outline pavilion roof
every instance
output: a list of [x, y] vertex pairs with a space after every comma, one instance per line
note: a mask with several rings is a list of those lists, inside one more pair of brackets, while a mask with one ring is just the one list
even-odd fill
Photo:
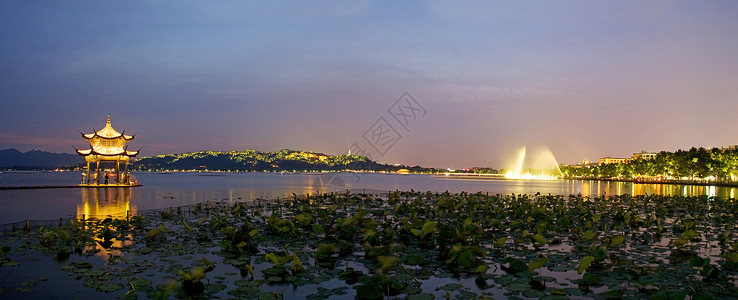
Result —
[[125, 135], [125, 130], [122, 134], [118, 132], [111, 126], [110, 117], [108, 114], [106, 124], [104, 128], [98, 131], [92, 133], [86, 134], [82, 134], [83, 137], [88, 140], [98, 137], [105, 139], [117, 139], [121, 137], [127, 141], [132, 140], [136, 135], [130, 136], [132, 135]]
[[81, 133], [86, 140], [91, 144], [89, 149], [75, 149], [79, 156], [102, 156], [110, 158], [112, 157], [121, 156], [134, 157], [139, 154], [139, 151], [131, 151], [127, 150], [126, 143], [135, 137], [118, 132], [112, 128], [109, 115], [108, 114], [106, 126], [101, 130], [88, 134]]
[[139, 154], [140, 150], [132, 151], [125, 149], [116, 152], [104, 151], [99, 152], [94, 149], [75, 149], [78, 154], [78, 155], [83, 156], [93, 155], [110, 156], [123, 156], [134, 157]]

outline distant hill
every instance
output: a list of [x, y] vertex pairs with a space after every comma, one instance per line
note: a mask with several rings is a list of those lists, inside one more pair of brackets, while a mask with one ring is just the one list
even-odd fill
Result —
[[7, 169], [29, 170], [34, 169], [51, 169], [74, 166], [85, 162], [84, 158], [75, 154], [53, 153], [42, 151], [34, 149], [24, 153], [17, 150], [17, 149], [12, 148], [8, 149], [0, 150], [0, 168]]
[[219, 152], [215, 151], [203, 151], [179, 154], [171, 154], [138, 158], [131, 166], [136, 170], [200, 170], [239, 171], [300, 171], [351, 170], [394, 171], [405, 168], [414, 171], [426, 170], [419, 167], [409, 168], [404, 166], [386, 165], [372, 161], [363, 156], [351, 155], [328, 155], [320, 153], [285, 149], [273, 152], [267, 152], [252, 150]]

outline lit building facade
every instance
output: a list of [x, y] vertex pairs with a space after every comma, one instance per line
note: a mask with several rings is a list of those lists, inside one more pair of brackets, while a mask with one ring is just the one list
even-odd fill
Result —
[[631, 160], [635, 160], [639, 159], [648, 160], [655, 159], [657, 155], [657, 153], [652, 153], [644, 151], [641, 151], [643, 152], [633, 154]]
[[621, 158], [603, 157], [605, 158], [600, 158], [599, 163], [599, 165], [613, 164], [618, 163], [626, 163], [630, 160], [627, 158]]
[[[134, 139], [135, 136], [127, 135], [118, 132], [111, 126], [110, 117], [108, 114], [106, 126], [102, 129], [88, 134], [81, 133], [83, 138], [90, 143], [90, 149], [75, 149], [79, 156], [84, 156], [87, 163], [86, 177], [83, 184], [99, 184], [105, 177], [105, 183], [121, 185], [133, 185], [128, 170], [128, 166], [131, 158], [138, 155], [139, 151], [128, 151], [126, 143]], [[113, 164], [115, 175], [112, 182], [110, 182], [109, 174], [101, 175], [101, 163], [109, 164]], [[95, 170], [92, 174], [91, 163], [95, 163]], [[123, 170], [121, 170], [121, 164], [123, 164]]]

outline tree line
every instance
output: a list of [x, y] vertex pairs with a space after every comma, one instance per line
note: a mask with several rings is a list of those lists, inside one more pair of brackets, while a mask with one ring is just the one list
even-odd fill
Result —
[[721, 149], [717, 148], [707, 149], [702, 147], [698, 148], [693, 147], [689, 150], [679, 150], [675, 152], [662, 151], [653, 159], [637, 159], [624, 163], [603, 164], [594, 166], [581, 166], [561, 165], [560, 169], [564, 177], [575, 178], [614, 178], [637, 179], [691, 180], [700, 181], [735, 182], [738, 177], [738, 149]]

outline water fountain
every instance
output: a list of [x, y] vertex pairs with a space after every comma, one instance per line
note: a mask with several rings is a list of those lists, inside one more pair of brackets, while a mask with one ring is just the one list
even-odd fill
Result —
[[559, 165], [550, 149], [545, 146], [541, 147], [531, 155], [528, 155], [528, 148], [525, 144], [518, 152], [518, 154], [506, 173], [505, 176], [508, 179], [528, 179], [549, 180], [553, 180], [559, 177], [561, 173]]

